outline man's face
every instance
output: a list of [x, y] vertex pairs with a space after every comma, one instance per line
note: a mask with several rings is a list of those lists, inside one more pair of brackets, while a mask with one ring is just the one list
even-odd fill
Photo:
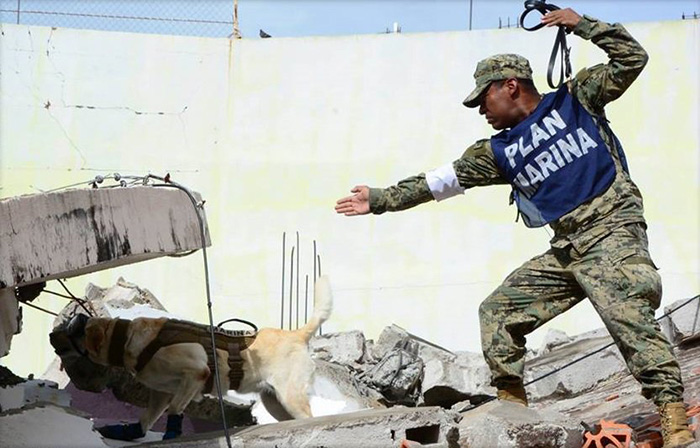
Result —
[[515, 105], [512, 94], [514, 86], [514, 83], [518, 82], [513, 79], [492, 82], [481, 97], [480, 102], [479, 113], [485, 116], [486, 120], [494, 129], [499, 130], [510, 128], [516, 125], [519, 121], [515, 115]]

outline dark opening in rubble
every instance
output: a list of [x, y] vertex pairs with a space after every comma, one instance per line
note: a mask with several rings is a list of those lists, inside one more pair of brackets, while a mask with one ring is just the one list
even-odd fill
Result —
[[406, 439], [408, 440], [417, 442], [423, 444], [437, 443], [439, 441], [440, 431], [440, 425], [430, 425], [421, 427], [406, 429]]

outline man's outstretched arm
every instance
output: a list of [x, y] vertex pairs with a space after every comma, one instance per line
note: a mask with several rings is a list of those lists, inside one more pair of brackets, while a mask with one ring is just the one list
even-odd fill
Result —
[[348, 216], [364, 215], [370, 213], [381, 214], [387, 211], [398, 211], [410, 208], [433, 199], [424, 174], [420, 174], [403, 180], [393, 186], [386, 188], [370, 188], [365, 185], [355, 186], [351, 191], [353, 195], [342, 198], [337, 201], [335, 208], [336, 212]]

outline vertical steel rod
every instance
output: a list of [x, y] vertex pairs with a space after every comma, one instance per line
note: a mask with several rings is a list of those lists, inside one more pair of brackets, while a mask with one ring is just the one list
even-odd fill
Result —
[[292, 312], [293, 292], [292, 288], [293, 288], [294, 264], [294, 255], [295, 247], [292, 247], [290, 259], [290, 280], [289, 303], [289, 330], [293, 329], [292, 328]]
[[296, 299], [297, 297], [296, 306], [296, 328], [299, 328], [299, 303], [300, 299], [299, 292], [299, 285], [300, 267], [300, 263], [299, 259], [300, 255], [299, 232], [297, 230], [296, 235], [296, 242], [297, 252], [296, 251], [297, 258], [297, 265], [296, 288]]
[[[317, 255], [318, 263], [318, 272], [319, 278], [322, 274], [321, 267], [321, 261], [320, 254]], [[321, 335], [323, 334], [322, 330], [322, 326], [320, 326], [319, 329], [319, 335]]]
[[306, 274], [305, 279], [305, 295], [304, 316], [304, 323], [305, 325], [308, 321], [308, 294], [309, 278], [308, 274]]
[[469, 30], [472, 30], [472, 24], [473, 6], [473, 0], [470, 0], [469, 13]]
[[282, 271], [281, 297], [281, 305], [280, 303], [281, 310], [281, 314], [280, 329], [284, 329], [284, 302], [285, 272], [286, 250], [286, 232], [283, 232], [282, 245], [282, 261], [281, 265]]
[[316, 274], [317, 265], [316, 264], [317, 251], [316, 240], [313, 240], [313, 276], [314, 284], [317, 277]]

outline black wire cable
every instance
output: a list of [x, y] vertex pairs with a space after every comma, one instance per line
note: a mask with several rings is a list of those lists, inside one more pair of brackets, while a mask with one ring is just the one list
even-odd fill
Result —
[[230, 436], [226, 421], [225, 414], [218, 362], [217, 350], [214, 329], [211, 295], [210, 291], [208, 261], [206, 251], [206, 237], [204, 227], [204, 222], [200, 212], [201, 206], [197, 202], [192, 193], [185, 187], [170, 180], [169, 174], [164, 178], [150, 174], [144, 177], [144, 184], [146, 184], [148, 179], [156, 179], [165, 183], [162, 184], [150, 184], [154, 187], [161, 187], [175, 188], [184, 192], [189, 198], [195, 210], [199, 224], [204, 264], [206, 290], [210, 335], [212, 346], [214, 370], [217, 389], [217, 397], [219, 401], [222, 423], [228, 448], [231, 448], [231, 443]]
[[[603, 351], [615, 345], [615, 341], [608, 344], [582, 356], [566, 364], [530, 381], [523, 384], [523, 388], [546, 378], [590, 357]], [[658, 322], [674, 313], [678, 310], [684, 307], [693, 301], [700, 299], [700, 295], [696, 295], [658, 318], [655, 320]], [[478, 407], [496, 399], [498, 397], [491, 397], [470, 408], [472, 409]]]

